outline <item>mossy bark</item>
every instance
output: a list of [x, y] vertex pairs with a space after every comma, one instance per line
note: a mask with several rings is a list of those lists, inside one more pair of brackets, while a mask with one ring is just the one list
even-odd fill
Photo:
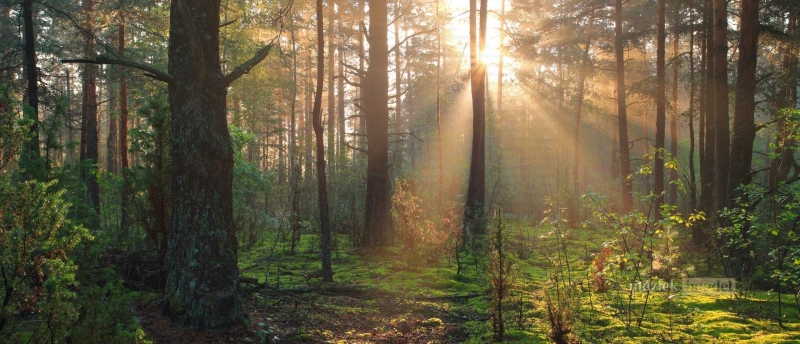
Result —
[[175, 80], [169, 88], [172, 117], [172, 181], [173, 185], [172, 222], [167, 258], [169, 275], [167, 279], [167, 313], [176, 321], [199, 328], [215, 328], [241, 323], [243, 318], [237, 261], [237, 245], [232, 214], [232, 187], [233, 149], [226, 118], [226, 93], [219, 58], [219, 0], [176, 0], [171, 3], [169, 54], [169, 73]]

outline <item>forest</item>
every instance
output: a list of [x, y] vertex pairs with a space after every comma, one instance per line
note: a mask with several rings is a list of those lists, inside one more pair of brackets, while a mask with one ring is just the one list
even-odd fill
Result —
[[0, 0], [0, 343], [800, 343], [800, 2], [793, 0]]

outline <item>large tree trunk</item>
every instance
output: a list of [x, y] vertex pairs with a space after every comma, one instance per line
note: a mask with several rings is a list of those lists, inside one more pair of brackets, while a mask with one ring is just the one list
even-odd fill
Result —
[[614, 17], [615, 19], [615, 52], [617, 104], [618, 122], [618, 128], [620, 171], [622, 183], [621, 196], [622, 200], [620, 210], [623, 212], [631, 211], [633, 205], [632, 184], [627, 178], [631, 171], [628, 134], [627, 127], [627, 109], [625, 79], [624, 76], [625, 69], [624, 43], [622, 23], [622, 0], [616, 0]]
[[[23, 68], [27, 86], [25, 96], [25, 104], [29, 107], [24, 113], [25, 118], [32, 122], [29, 129], [30, 139], [24, 143], [23, 152], [27, 161], [24, 167], [26, 177], [33, 177], [39, 161], [40, 153], [40, 146], [38, 129], [39, 125], [38, 107], [39, 103], [38, 85], [39, 73], [37, 65], [35, 43], [36, 39], [34, 30], [33, 19], [32, 0], [24, 0], [22, 4], [24, 50], [24, 61]], [[7, 7], [4, 11], [8, 11]]]
[[[89, 64], [83, 65], [83, 93], [82, 116], [83, 120], [82, 133], [82, 148], [81, 163], [89, 159], [91, 167], [87, 166], [81, 167], [81, 175], [87, 187], [88, 195], [88, 199], [98, 217], [100, 212], [99, 187], [96, 174], [91, 172], [97, 168], [98, 160], [98, 134], [97, 111], [96, 74], [96, 66]], [[85, 0], [82, 5], [82, 9], [86, 16], [84, 29], [87, 33], [87, 41], [85, 49], [86, 56], [93, 56], [94, 52], [93, 19], [93, 0]], [[98, 225], [96, 221], [92, 221], [94, 225]]]
[[657, 74], [656, 97], [656, 129], [654, 167], [653, 169], [654, 183], [653, 191], [655, 195], [655, 213], [657, 217], [660, 215], [660, 209], [664, 202], [664, 168], [665, 140], [666, 100], [666, 77], [665, 54], [665, 43], [666, 38], [665, 25], [665, 0], [658, 0], [657, 21], [657, 35], [656, 70]]
[[297, 90], [300, 86], [298, 82], [297, 57], [297, 44], [295, 34], [295, 25], [294, 16], [290, 16], [290, 30], [292, 49], [292, 72], [293, 84], [292, 93], [289, 137], [290, 172], [289, 177], [291, 198], [290, 217], [290, 228], [292, 233], [299, 233], [302, 227], [300, 219], [300, 195], [299, 180], [301, 176], [300, 165], [298, 161], [298, 153], [300, 150], [297, 146], [297, 115], [296, 111], [297, 103]]
[[[327, 282], [332, 282], [331, 251], [331, 231], [328, 210], [328, 199], [326, 169], [325, 152], [323, 137], [323, 132], [321, 110], [324, 74], [324, 50], [323, 17], [323, 0], [317, 0], [316, 7], [318, 44], [317, 65], [317, 81], [314, 101], [313, 114], [313, 124], [316, 142], [316, 153], [318, 185], [318, 203], [320, 215], [321, 243], [321, 260], [323, 275], [323, 280]], [[331, 141], [333, 137], [329, 130], [329, 150], [333, 148]], [[328, 112], [331, 119], [333, 116], [333, 107], [331, 105]], [[333, 61], [333, 50], [329, 51], [329, 59]], [[332, 79], [329, 79], [329, 86], [332, 91]], [[332, 98], [331, 90], [328, 95]], [[333, 7], [332, 0], [330, 6]], [[332, 9], [329, 13], [333, 13]]]
[[237, 258], [237, 244], [232, 213], [232, 188], [233, 148], [227, 124], [226, 109], [227, 86], [223, 80], [219, 55], [220, 0], [175, 0], [170, 4], [169, 73], [174, 79], [169, 88], [170, 105], [172, 114], [172, 232], [169, 238], [166, 312], [178, 321], [198, 328], [213, 328], [242, 323], [243, 319]]
[[714, 173], [717, 177], [714, 190], [715, 206], [715, 211], [722, 210], [728, 203], [728, 178], [730, 163], [730, 144], [728, 92], [727, 75], [727, 54], [728, 50], [727, 37], [728, 23], [727, 0], [714, 0], [714, 52], [713, 56], [714, 66], [714, 99], [715, 105], [714, 109], [715, 137], [715, 162]]
[[[344, 46], [344, 37], [340, 42], [342, 48], [339, 49], [338, 54], [338, 71], [339, 77], [337, 81], [337, 90], [338, 100], [337, 104], [338, 132], [337, 157], [338, 161], [343, 164], [346, 156], [345, 149], [346, 138], [345, 134], [346, 130], [345, 94], [344, 87], [344, 55], [345, 51]], [[339, 28], [342, 29], [342, 19], [339, 22]]]
[[738, 194], [734, 191], [742, 184], [749, 184], [751, 177], [750, 173], [752, 161], [753, 142], [756, 134], [756, 129], [754, 120], [755, 106], [756, 71], [757, 63], [759, 27], [758, 18], [758, 0], [741, 0], [740, 19], [739, 58], [737, 66], [737, 73], [733, 131], [731, 146], [730, 187], [732, 197]]
[[480, 60], [479, 53], [485, 45], [485, 34], [486, 0], [481, 0], [480, 50], [476, 43], [477, 5], [475, 0], [470, 0], [470, 73], [473, 114], [473, 125], [470, 170], [464, 220], [466, 224], [465, 229], [470, 229], [475, 233], [480, 234], [484, 232], [483, 218], [485, 214], [485, 108], [485, 75], [486, 69], [484, 63]]
[[371, 247], [389, 245], [389, 207], [390, 195], [388, 153], [388, 82], [388, 46], [387, 42], [388, 8], [386, 0], [369, 0], [369, 65], [363, 87], [364, 91], [364, 103], [367, 131], [367, 156], [368, 160], [364, 244]]

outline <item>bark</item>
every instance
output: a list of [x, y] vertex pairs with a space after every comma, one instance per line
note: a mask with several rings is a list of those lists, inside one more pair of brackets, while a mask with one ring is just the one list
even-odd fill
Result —
[[[394, 32], [394, 49], [395, 89], [395, 103], [394, 134], [397, 135], [402, 132], [402, 75], [400, 38], [400, 13], [399, 0], [394, 0], [394, 16], [393, 20]], [[395, 157], [393, 161], [396, 165], [397, 171], [402, 171], [402, 149], [398, 148], [394, 152]]]
[[335, 137], [336, 110], [335, 105], [335, 70], [334, 66], [335, 58], [335, 48], [334, 44], [335, 40], [335, 0], [328, 0], [328, 57], [327, 61], [328, 75], [327, 85], [328, 89], [327, 95], [328, 99], [327, 120], [327, 145], [328, 149], [327, 156], [327, 162], [330, 167], [331, 175], [334, 171]]
[[386, 0], [369, 0], [369, 32], [368, 36], [370, 60], [363, 86], [367, 133], [367, 190], [366, 197], [364, 245], [371, 247], [389, 245], [389, 207], [390, 195], [388, 153], [388, 55], [387, 33], [388, 19], [388, 6]]
[[713, 194], [715, 182], [715, 172], [714, 174], [716, 137], [714, 90], [714, 62], [714, 42], [711, 6], [714, 0], [706, 0], [706, 6], [704, 15], [705, 33], [704, 88], [704, 111], [705, 117], [703, 122], [705, 128], [703, 157], [701, 167], [701, 189], [700, 210], [705, 212], [709, 216], [712, 214], [714, 206], [714, 199]]
[[438, 190], [437, 201], [438, 211], [443, 211], [443, 204], [442, 200], [444, 183], [443, 182], [443, 161], [442, 146], [441, 123], [441, 80], [442, 60], [443, 58], [441, 46], [441, 32], [439, 6], [439, 0], [436, 0], [437, 32], [437, 47], [436, 80], [436, 119], [437, 141], [438, 163]]
[[756, 133], [756, 128], [754, 118], [756, 104], [755, 97], [759, 26], [758, 19], [759, 10], [758, 5], [758, 0], [742, 0], [740, 15], [739, 59], [737, 65], [737, 74], [735, 104], [733, 124], [733, 133], [731, 145], [730, 190], [732, 196], [739, 195], [735, 191], [740, 185], [750, 183], [753, 145]]
[[[321, 110], [324, 74], [324, 58], [323, 9], [323, 0], [317, 0], [316, 7], [318, 44], [317, 45], [317, 80], [313, 111], [313, 124], [316, 142], [316, 153], [318, 185], [318, 201], [320, 216], [321, 238], [321, 256], [323, 276], [323, 281], [332, 282], [331, 253], [331, 231], [328, 210], [328, 199], [326, 170], [325, 151], [323, 139], [323, 132]], [[329, 51], [330, 59], [333, 59], [333, 51]], [[331, 106], [329, 114], [332, 119], [332, 112], [333, 108]], [[328, 135], [329, 143], [333, 135]], [[328, 149], [332, 148], [331, 144]], [[332, 86], [330, 82], [328, 86]]]
[[226, 100], [228, 84], [245, 71], [238, 68], [224, 77], [220, 66], [219, 49], [220, 0], [174, 0], [170, 7], [169, 56], [169, 74], [175, 79], [169, 86], [170, 107], [172, 114], [172, 140], [171, 151], [172, 173], [172, 215], [167, 257], [166, 312], [176, 321], [201, 329], [223, 327], [242, 323], [244, 319], [240, 289], [236, 233], [233, 225], [232, 200], [233, 150], [226, 117]]
[[632, 185], [630, 180], [627, 179], [631, 172], [629, 145], [627, 125], [627, 112], [626, 91], [624, 73], [625, 64], [624, 59], [624, 45], [622, 15], [622, 0], [615, 0], [615, 53], [617, 104], [618, 126], [620, 173], [622, 178], [621, 201], [622, 199], [620, 211], [625, 212], [631, 211], [633, 204]]
[[484, 204], [485, 200], [485, 77], [486, 68], [479, 56], [485, 45], [486, 0], [481, 0], [480, 39], [480, 51], [476, 43], [477, 30], [477, 0], [470, 0], [470, 73], [472, 100], [473, 122], [471, 157], [469, 178], [464, 219], [465, 223], [465, 229], [470, 228], [475, 234], [482, 234], [485, 230], [482, 219], [485, 214]]
[[[679, 64], [677, 63], [679, 39], [676, 27], [673, 37], [673, 54], [672, 97], [672, 103], [673, 113], [670, 122], [670, 153], [671, 159], [678, 159], [678, 117], [679, 113], [678, 94], [678, 72]], [[669, 177], [668, 192], [669, 196], [668, 200], [669, 204], [676, 206], [678, 203], [677, 183], [678, 179], [678, 170], [672, 167], [669, 171]]]
[[[89, 64], [83, 66], [82, 84], [83, 89], [82, 120], [83, 124], [82, 129], [82, 148], [81, 163], [88, 161], [91, 166], [83, 166], [81, 169], [82, 178], [87, 187], [87, 191], [88, 201], [92, 206], [96, 215], [100, 214], [99, 191], [99, 186], [96, 176], [92, 171], [97, 168], [98, 158], [98, 134], [97, 111], [96, 74], [96, 66]], [[85, 0], [82, 5], [82, 9], [86, 16], [84, 30], [88, 32], [85, 53], [88, 57], [94, 55], [94, 37], [91, 33], [93, 32], [93, 0]], [[93, 225], [98, 225], [93, 220]]]
[[116, 88], [112, 84], [109, 90], [110, 97], [108, 109], [107, 111], [108, 115], [106, 148], [107, 148], [106, 162], [108, 173], [117, 174], [117, 161], [116, 156], [117, 150], [116, 146], [117, 142], [117, 119], [113, 112], [117, 109], [116, 103], [117, 97], [113, 94], [116, 94]]
[[720, 211], [728, 204], [728, 178], [730, 163], [730, 145], [728, 92], [727, 75], [727, 31], [728, 27], [727, 16], [727, 0], [713, 0], [714, 4], [714, 54], [713, 58], [714, 64], [714, 99], [715, 105], [714, 109], [715, 139], [715, 162], [714, 173], [717, 177], [715, 181], [714, 195], [715, 203], [715, 210]]
[[[689, 83], [690, 85], [688, 122], [690, 140], [689, 159], [689, 174], [690, 179], [689, 184], [690, 208], [690, 212], [695, 212], [697, 204], [696, 191], [695, 147], [695, 130], [694, 126], [695, 110], [695, 90], [696, 92], [695, 75], [694, 46], [695, 29], [694, 31], [694, 7], [692, 2], [692, 7], [690, 10], [690, 18], [691, 28], [690, 32], [689, 55], [690, 79]], [[693, 232], [693, 237], [695, 236]]]
[[666, 114], [666, 77], [665, 54], [666, 33], [665, 30], [665, 0], [658, 0], [657, 21], [657, 33], [656, 72], [657, 76], [656, 105], [656, 125], [655, 152], [653, 172], [654, 180], [653, 192], [655, 195], [655, 206], [656, 216], [660, 217], [660, 209], [664, 202], [665, 197], [664, 192], [664, 172], [665, 138], [666, 130], [665, 126]]
[[[337, 81], [337, 90], [338, 100], [337, 104], [338, 108], [337, 110], [338, 118], [338, 133], [337, 156], [340, 163], [344, 163], [346, 154], [345, 148], [346, 136], [345, 138], [346, 124], [344, 81], [344, 49], [342, 48], [338, 52], [338, 71], [339, 77]], [[344, 47], [344, 37], [340, 42], [341, 46]], [[339, 27], [341, 30], [342, 24], [341, 19], [339, 22]]]
[[293, 81], [291, 105], [290, 126], [289, 135], [290, 173], [289, 178], [291, 191], [291, 202], [290, 225], [292, 233], [299, 233], [301, 229], [300, 216], [300, 199], [299, 180], [301, 172], [298, 160], [296, 107], [297, 105], [298, 74], [297, 65], [297, 44], [295, 34], [295, 26], [294, 17], [290, 16], [290, 30], [292, 49], [292, 75]]
[[[579, 172], [581, 163], [580, 154], [580, 135], [581, 119], [584, 101], [585, 91], [585, 82], [589, 57], [589, 52], [591, 44], [592, 27], [594, 20], [594, 7], [589, 17], [588, 29], [586, 35], [585, 43], [579, 73], [579, 78], [575, 122], [573, 140], [573, 149], [574, 161], [572, 173], [573, 183], [573, 197], [579, 197], [581, 190]], [[573, 224], [577, 224], [579, 217], [579, 210], [576, 206], [571, 213], [574, 214]], [[578, 206], [578, 200], [576, 200], [575, 205]]]
[[[505, 8], [506, 0], [501, 0], [500, 22], [500, 26], [498, 31], [500, 47], [499, 50], [497, 88], [497, 114], [497, 118], [502, 118], [503, 110], [503, 78], [504, 56], [504, 51], [503, 46], [505, 39]], [[587, 46], [588, 48], [589, 37], [587, 33]]]
[[36, 39], [33, 22], [32, 0], [24, 0], [22, 4], [23, 34], [24, 42], [24, 62], [23, 66], [25, 78], [27, 85], [25, 96], [25, 104], [29, 106], [29, 110], [25, 112], [25, 118], [32, 122], [29, 131], [30, 139], [24, 143], [23, 151], [30, 165], [26, 166], [24, 173], [27, 178], [33, 177], [40, 156], [39, 127], [38, 108], [39, 102], [38, 85], [39, 73], [37, 63], [35, 43]]

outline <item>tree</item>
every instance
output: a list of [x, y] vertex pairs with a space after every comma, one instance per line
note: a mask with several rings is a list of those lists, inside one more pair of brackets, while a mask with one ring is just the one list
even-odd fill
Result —
[[666, 78], [665, 55], [666, 32], [665, 31], [665, 0], [658, 0], [657, 21], [657, 60], [656, 64], [657, 76], [656, 105], [656, 130], [655, 151], [654, 166], [653, 170], [654, 182], [653, 191], [656, 197], [655, 204], [656, 214], [660, 214], [660, 209], [664, 202], [664, 173], [665, 163], [664, 163], [666, 104]]
[[[324, 74], [324, 55], [323, 10], [323, 0], [317, 0], [316, 6], [317, 26], [318, 43], [317, 47], [317, 80], [313, 111], [313, 124], [316, 142], [316, 153], [318, 184], [318, 201], [320, 216], [321, 238], [321, 254], [323, 273], [323, 280], [327, 282], [332, 282], [331, 254], [331, 232], [328, 211], [328, 200], [326, 170], [325, 154], [321, 113], [321, 108]], [[332, 96], [332, 80], [329, 83], [329, 96]], [[329, 116], [333, 117], [333, 108], [331, 105], [329, 111]], [[333, 135], [329, 132], [328, 143], [332, 142]], [[333, 149], [333, 145], [331, 143], [328, 150]], [[333, 59], [332, 50], [330, 59]], [[329, 121], [329, 126], [334, 122]], [[329, 6], [333, 7], [332, 2]]]
[[[88, 191], [88, 201], [92, 206], [97, 217], [100, 212], [99, 187], [95, 171], [98, 163], [99, 150], [98, 141], [97, 102], [96, 79], [96, 67], [86, 63], [83, 67], [82, 84], [83, 92], [81, 138], [81, 174]], [[95, 40], [93, 26], [93, 14], [94, 7], [93, 0], [83, 0], [82, 9], [86, 16], [84, 27], [86, 35], [85, 55], [92, 56], [95, 52]], [[87, 160], [90, 165], [84, 166]]]
[[388, 149], [388, 105], [389, 101], [388, 92], [389, 83], [388, 76], [388, 6], [386, 0], [369, 0], [369, 32], [368, 36], [369, 50], [369, 64], [363, 86], [364, 95], [363, 100], [366, 119], [367, 151], [367, 186], [365, 216], [364, 244], [371, 247], [388, 245], [389, 240], [389, 213], [390, 197]]
[[713, 48], [714, 92], [715, 157], [714, 172], [716, 176], [714, 194], [715, 210], [722, 210], [728, 202], [728, 177], [730, 161], [729, 115], [727, 73], [727, 54], [728, 50], [727, 39], [728, 24], [727, 19], [727, 0], [713, 0], [714, 20], [714, 44]]
[[472, 99], [473, 122], [470, 169], [464, 219], [466, 224], [465, 229], [469, 228], [475, 233], [481, 234], [485, 230], [482, 218], [485, 216], [484, 204], [485, 200], [485, 94], [486, 67], [478, 55], [484, 50], [485, 41], [487, 5], [486, 0], [481, 0], [480, 11], [480, 46], [476, 43], [477, 29], [477, 15], [476, 0], [470, 0], [470, 79]]
[[758, 0], [741, 0], [740, 33], [738, 46], [739, 56], [737, 64], [737, 73], [733, 131], [731, 146], [731, 162], [729, 182], [732, 196], [735, 195], [734, 191], [742, 184], [749, 184], [751, 177], [750, 173], [753, 153], [753, 143], [756, 133], [754, 118], [755, 108], [756, 75], [758, 51], [759, 24], [758, 20], [759, 8]]
[[39, 161], [40, 152], [39, 141], [39, 93], [38, 88], [39, 73], [37, 63], [35, 43], [36, 39], [34, 31], [33, 18], [32, 1], [28, 0], [23, 0], [22, 5], [23, 31], [24, 47], [24, 62], [23, 66], [27, 87], [25, 95], [26, 105], [29, 107], [24, 111], [26, 119], [31, 122], [29, 127], [30, 139], [26, 141], [23, 150], [27, 164], [24, 168], [26, 177], [32, 177], [36, 168], [35, 164]]
[[233, 148], [227, 124], [226, 109], [227, 87], [268, 56], [273, 44], [267, 44], [256, 51], [254, 56], [226, 74], [222, 74], [219, 55], [220, 0], [175, 0], [170, 5], [170, 31], [168, 45], [169, 71], [165, 72], [149, 65], [121, 59], [118, 55], [84, 59], [63, 60], [74, 63], [122, 65], [143, 70], [147, 76], [168, 83], [173, 135], [171, 151], [173, 192], [171, 230], [167, 255], [168, 267], [165, 312], [177, 321], [198, 328], [217, 328], [241, 323], [243, 319], [237, 260], [237, 248], [236, 233], [233, 226], [232, 201]]
[[615, 41], [614, 45], [615, 53], [616, 79], [617, 112], [618, 118], [618, 130], [619, 156], [620, 162], [619, 166], [622, 179], [622, 185], [621, 196], [622, 202], [620, 211], [625, 212], [630, 211], [633, 205], [632, 184], [628, 177], [631, 172], [628, 134], [627, 129], [627, 109], [625, 79], [624, 74], [625, 63], [622, 15], [622, 0], [616, 0], [614, 17], [615, 23]]

